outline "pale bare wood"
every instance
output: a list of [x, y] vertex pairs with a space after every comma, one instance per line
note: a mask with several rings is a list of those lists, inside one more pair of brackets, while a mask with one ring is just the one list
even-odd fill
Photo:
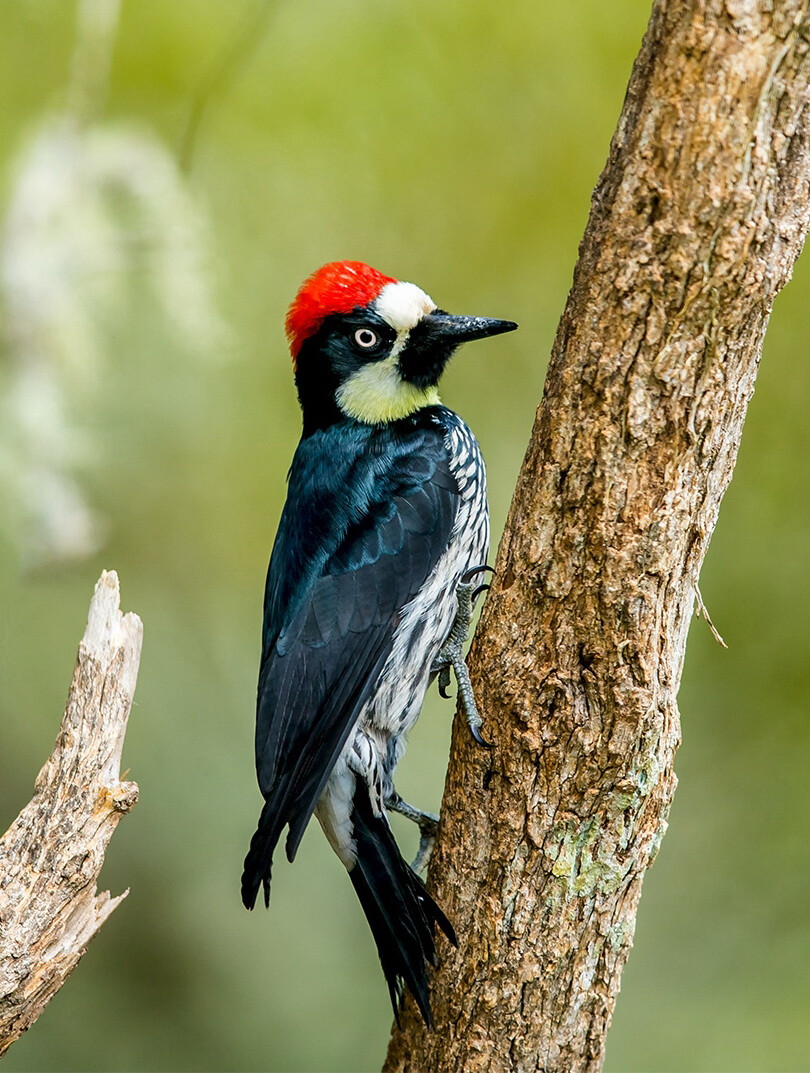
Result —
[[120, 779], [120, 759], [137, 676], [143, 629], [137, 614], [121, 614], [117, 573], [104, 571], [95, 588], [60, 731], [52, 754], [36, 779], [35, 794], [0, 841], [0, 1056], [36, 1019], [76, 965], [92, 937], [128, 892], [113, 899], [108, 892], [98, 893], [96, 884], [109, 840], [121, 817], [136, 804], [138, 785]]
[[515, 1073], [597, 1071], [632, 937], [642, 880], [660, 845], [675, 784], [672, 761], [681, 736], [676, 697], [702, 562], [734, 464], [773, 299], [788, 278], [806, 235], [810, 202], [808, 2], [796, 0], [657, 0], [593, 204], [572, 288], [557, 334], [544, 393], [497, 559], [498, 572], [472, 650], [473, 679], [493, 752], [476, 749], [462, 720], [456, 722], [430, 887], [459, 932], [459, 950], [440, 944], [441, 964], [432, 989], [436, 1028], [427, 1032], [409, 999], [390, 1046], [385, 1073]]

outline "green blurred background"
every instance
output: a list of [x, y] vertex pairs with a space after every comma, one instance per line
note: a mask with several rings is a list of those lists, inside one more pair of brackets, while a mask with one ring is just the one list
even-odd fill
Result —
[[[461, 352], [445, 379], [443, 396], [477, 431], [489, 466], [495, 532], [502, 527], [587, 214], [649, 10], [646, 0], [580, 0], [571, 6], [536, 0], [288, 0], [260, 5], [218, 0], [2, 0], [0, 81], [0, 299], [5, 319], [0, 370], [0, 829], [23, 807], [55, 735], [93, 585], [102, 567], [119, 570], [124, 604], [146, 623], [142, 667], [124, 757], [142, 799], [114, 836], [103, 875], [104, 886], [132, 889], [63, 990], [5, 1061], [7, 1070], [361, 1071], [379, 1069], [392, 1019], [373, 944], [343, 871], [314, 827], [294, 867], [277, 867], [271, 913], [246, 914], [238, 899], [239, 868], [260, 804], [251, 759], [262, 582], [299, 423], [282, 323], [286, 307], [303, 277], [326, 260], [355, 257], [422, 286], [449, 310], [515, 318], [519, 334]], [[730, 650], [720, 649], [702, 620], [694, 622], [681, 695], [684, 740], [670, 830], [644, 890], [636, 937], [608, 1044], [607, 1071], [788, 1071], [810, 1069], [810, 922], [808, 918], [810, 770], [810, 540], [810, 381], [806, 369], [810, 279], [806, 260], [776, 307], [736, 474], [702, 577], [703, 597]], [[409, 800], [439, 806], [452, 710], [431, 695], [403, 766], [401, 786]]]

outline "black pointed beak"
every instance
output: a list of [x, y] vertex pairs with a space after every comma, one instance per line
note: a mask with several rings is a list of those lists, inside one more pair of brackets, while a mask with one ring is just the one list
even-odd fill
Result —
[[453, 315], [438, 311], [424, 317], [419, 326], [420, 330], [435, 343], [446, 343], [454, 347], [465, 342], [497, 335], [515, 330], [518, 326], [515, 322], [504, 320], [480, 317]]
[[496, 335], [516, 329], [519, 325], [510, 321], [479, 317], [453, 315], [437, 310], [422, 318], [410, 332], [406, 346], [399, 358], [399, 368], [403, 379], [422, 387], [436, 385], [449, 359], [457, 347], [464, 342]]

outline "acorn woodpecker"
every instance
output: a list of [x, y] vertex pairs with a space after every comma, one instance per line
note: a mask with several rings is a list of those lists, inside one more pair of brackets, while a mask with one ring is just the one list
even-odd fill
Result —
[[[396, 1015], [404, 986], [410, 989], [427, 1024], [431, 1022], [426, 963], [435, 964], [434, 923], [455, 943], [453, 929], [417, 874], [427, 859], [439, 818], [403, 802], [394, 788], [394, 773], [431, 681], [438, 675], [443, 695], [453, 667], [471, 732], [484, 745], [462, 649], [488, 551], [489, 527], [484, 466], [476, 439], [465, 423], [440, 402], [436, 384], [458, 344], [516, 329], [511, 321], [447, 314], [414, 284], [393, 279], [358, 261], [323, 265], [302, 285], [286, 319], [304, 428], [288, 475], [288, 491], [266, 579], [255, 745], [258, 782], [265, 801], [243, 868], [242, 900], [252, 910], [261, 884], [268, 905], [272, 855], [285, 825], [287, 857], [292, 861], [313, 812], [350, 876], [374, 937]], [[403, 862], [385, 812], [396, 810], [419, 824], [422, 839], [414, 868]]]

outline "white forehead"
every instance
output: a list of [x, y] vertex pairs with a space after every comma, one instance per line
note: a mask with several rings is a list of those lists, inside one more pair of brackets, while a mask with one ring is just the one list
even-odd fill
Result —
[[423, 317], [436, 309], [436, 305], [428, 295], [417, 286], [409, 282], [396, 281], [388, 284], [381, 291], [374, 304], [375, 311], [397, 332], [410, 331]]

